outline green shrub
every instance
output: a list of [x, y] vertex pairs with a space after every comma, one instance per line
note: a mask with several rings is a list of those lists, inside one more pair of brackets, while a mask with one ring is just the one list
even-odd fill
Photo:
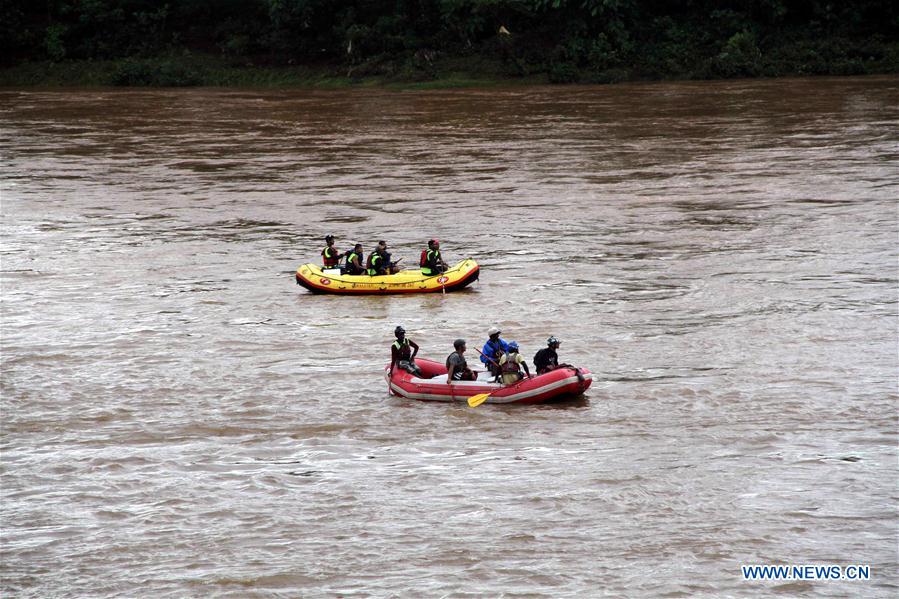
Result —
[[608, 38], [604, 33], [600, 33], [588, 46], [587, 53], [587, 60], [591, 68], [597, 71], [603, 71], [618, 64], [620, 57], [619, 52], [613, 47]]
[[116, 65], [109, 82], [114, 86], [137, 87], [155, 86], [160, 87], [182, 87], [199, 85], [203, 79], [197, 71], [183, 64], [169, 60], [160, 62], [147, 60], [128, 59]]
[[202, 79], [199, 73], [194, 69], [186, 65], [175, 62], [164, 62], [160, 67], [156, 85], [167, 87], [186, 87], [199, 85]]
[[570, 62], [554, 62], [550, 64], [548, 72], [548, 78], [551, 83], [562, 84], [577, 83], [580, 77], [579, 71], [576, 64]]
[[50, 59], [57, 62], [66, 57], [66, 51], [63, 38], [67, 30], [67, 26], [57, 23], [55, 23], [48, 26], [45, 33], [44, 44], [47, 55]]
[[747, 30], [730, 37], [713, 63], [715, 70], [720, 77], [737, 77], [756, 76], [762, 71], [762, 55], [756, 43], [755, 35]]
[[631, 76], [627, 70], [622, 68], [609, 68], [589, 74], [584, 80], [585, 83], [602, 84], [610, 84], [623, 82], [629, 80]]
[[146, 61], [132, 60], [126, 60], [117, 65], [111, 76], [111, 84], [117, 86], [135, 87], [138, 86], [151, 86], [154, 78], [153, 70]]

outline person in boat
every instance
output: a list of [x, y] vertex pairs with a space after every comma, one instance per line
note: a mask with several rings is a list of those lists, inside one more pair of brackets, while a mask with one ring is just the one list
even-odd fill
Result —
[[352, 251], [346, 253], [345, 274], [354, 275], [358, 275], [365, 274], [366, 270], [363, 266], [363, 244], [357, 243]]
[[395, 274], [399, 272], [400, 268], [397, 264], [403, 259], [401, 258], [395, 262], [392, 259], [391, 255], [387, 250], [387, 245], [385, 241], [380, 241], [378, 245], [378, 252], [381, 256], [383, 262], [386, 266], [387, 274]]
[[560, 341], [552, 335], [547, 341], [547, 347], [540, 350], [534, 355], [534, 365], [538, 375], [544, 374], [560, 368], [574, 368], [569, 364], [559, 364], [558, 359], [557, 350], [560, 346]]
[[508, 343], [500, 338], [502, 332], [498, 327], [494, 326], [488, 330], [488, 340], [482, 347], [480, 359], [481, 361], [495, 377], [499, 377], [501, 373], [501, 369], [499, 365], [499, 360], [508, 350]]
[[508, 349], [499, 360], [499, 364], [502, 374], [502, 381], [504, 385], [512, 385], [525, 378], [520, 369], [523, 369], [528, 378], [531, 377], [528, 366], [523, 357], [519, 352], [519, 347], [516, 341], [512, 341], [508, 343]]
[[477, 374], [468, 368], [464, 355], [467, 348], [466, 343], [464, 339], [455, 339], [454, 346], [455, 351], [448, 356], [446, 360], [447, 376], [447, 384], [451, 384], [454, 381], [458, 381], [462, 380], [469, 381], [477, 380]]
[[390, 255], [387, 251], [387, 246], [384, 240], [378, 242], [376, 250], [370, 254], [366, 263], [367, 273], [371, 276], [375, 276], [391, 274], [393, 264], [390, 261]]
[[428, 248], [422, 251], [420, 259], [420, 265], [422, 273], [426, 276], [435, 276], [441, 274], [447, 270], [447, 266], [441, 256], [439, 246], [439, 240], [433, 239], [428, 241]]
[[325, 236], [326, 246], [321, 252], [324, 268], [335, 268], [339, 267], [340, 260], [344, 255], [337, 250], [334, 246], [334, 236], [332, 235]]
[[392, 344], [391, 355], [390, 376], [392, 377], [395, 366], [404, 370], [418, 377], [422, 375], [421, 369], [415, 364], [414, 359], [419, 350], [419, 346], [413, 341], [405, 337], [406, 330], [401, 326], [396, 326], [395, 331], [396, 341]]

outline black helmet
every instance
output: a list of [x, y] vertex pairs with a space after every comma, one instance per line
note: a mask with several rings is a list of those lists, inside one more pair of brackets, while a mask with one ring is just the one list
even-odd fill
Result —
[[326, 242], [335, 240], [333, 235], [327, 235], [326, 234], [325, 239]]
[[405, 330], [402, 326], [397, 326], [395, 329], [395, 335], [405, 334], [406, 331]]

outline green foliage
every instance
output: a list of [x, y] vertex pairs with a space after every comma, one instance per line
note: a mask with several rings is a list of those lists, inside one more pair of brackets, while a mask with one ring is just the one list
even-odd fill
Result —
[[163, 61], [128, 59], [118, 64], [110, 77], [110, 84], [118, 86], [144, 87], [148, 86], [159, 87], [182, 87], [199, 85], [202, 80], [201, 74], [194, 69], [180, 62], [168, 60]]
[[8, 63], [24, 48], [33, 48], [42, 45], [46, 45], [46, 28], [42, 23], [40, 27], [34, 26], [29, 26], [28, 18], [20, 3], [10, 0], [0, 0], [0, 62]]
[[744, 31], [731, 36], [713, 62], [716, 74], [725, 78], [736, 77], [750, 77], [760, 75], [762, 63], [762, 55], [757, 45], [755, 35], [748, 31]]
[[47, 27], [44, 40], [44, 44], [47, 56], [53, 61], [61, 61], [66, 55], [66, 51], [63, 39], [68, 27], [58, 23], [54, 23]]
[[666, 2], [659, 0], [299, 0], [45, 0], [0, 0], [0, 59], [9, 66], [34, 61], [111, 60], [116, 66], [110, 80], [119, 85], [188, 85], [211, 76], [200, 69], [176, 68], [168, 56], [217, 56], [233, 66], [304, 66], [330, 76], [431, 81], [445, 76], [544, 77], [555, 83], [610, 82], [638, 78], [740, 77], [803, 74], [854, 74], [898, 71], [894, 40], [899, 39], [899, 3], [882, 0], [858, 0], [842, 3], [825, 0], [745, 0]]
[[579, 70], [575, 64], [571, 62], [561, 61], [563, 62], [551, 62], [548, 72], [548, 78], [551, 83], [562, 84], [576, 83], [580, 79], [580, 74]]
[[628, 70], [621, 68], [611, 68], [596, 72], [591, 72], [588, 76], [583, 79], [583, 83], [600, 84], [610, 84], [623, 82], [628, 80], [632, 77]]
[[289, 60], [313, 61], [339, 54], [343, 49], [342, 31], [346, 29], [345, 16], [353, 11], [352, 3], [348, 3], [341, 9], [326, 0], [265, 0], [267, 7], [268, 21], [265, 25], [268, 29], [269, 50], [285, 57]]

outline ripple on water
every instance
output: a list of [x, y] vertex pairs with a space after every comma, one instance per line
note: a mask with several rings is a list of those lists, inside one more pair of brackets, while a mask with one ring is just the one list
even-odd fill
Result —
[[[303, 91], [133, 90], [20, 93], [7, 90], [3, 207], [2, 322], [3, 590], [16, 596], [129, 595], [136, 587], [158, 595], [410, 596], [507, 595], [550, 597], [736, 595], [751, 593], [893, 596], [896, 586], [896, 502], [895, 199], [890, 126], [896, 119], [895, 82], [887, 77], [400, 93], [382, 90]], [[388, 395], [383, 372], [395, 325], [403, 324], [426, 358], [444, 359], [457, 336], [479, 348], [492, 323], [521, 344], [528, 363], [550, 334], [562, 338], [561, 360], [588, 367], [598, 377], [586, 396], [532, 407], [408, 402]], [[292, 282], [296, 265], [317, 259], [324, 234], [336, 235], [338, 249], [387, 239], [395, 256], [413, 264], [426, 239], [439, 237], [448, 262], [472, 255], [482, 266], [481, 280], [464, 294], [365, 298], [310, 295]], [[875, 578], [863, 583], [746, 583], [738, 566], [758, 563], [871, 563]]]

